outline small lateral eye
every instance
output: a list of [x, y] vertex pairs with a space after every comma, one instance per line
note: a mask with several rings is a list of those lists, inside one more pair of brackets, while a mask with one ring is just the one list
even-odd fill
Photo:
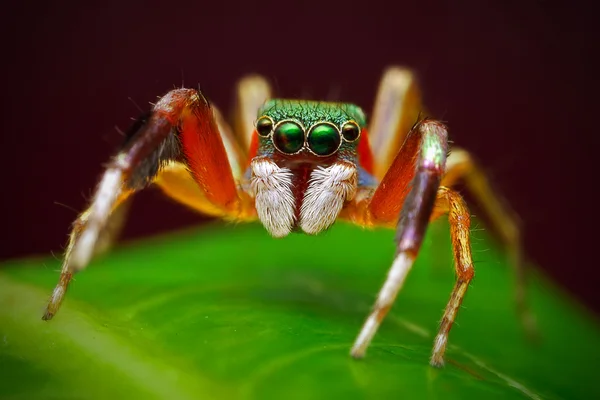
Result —
[[344, 124], [341, 131], [343, 136], [346, 141], [351, 142], [357, 140], [359, 136], [361, 131], [359, 127], [355, 122], [351, 121], [349, 121]]
[[258, 120], [256, 124], [256, 128], [257, 132], [260, 136], [265, 137], [269, 136], [272, 131], [273, 127], [273, 122], [270, 117], [263, 116]]

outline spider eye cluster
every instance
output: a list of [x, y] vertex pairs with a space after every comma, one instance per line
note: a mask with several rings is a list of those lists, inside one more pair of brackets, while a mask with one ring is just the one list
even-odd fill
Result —
[[318, 122], [313, 124], [307, 131], [300, 122], [289, 119], [283, 120], [276, 123], [268, 116], [262, 116], [256, 123], [256, 130], [259, 136], [266, 138], [270, 137], [275, 148], [279, 151], [285, 154], [295, 154], [300, 152], [304, 148], [308, 149], [313, 154], [324, 157], [329, 156], [337, 152], [343, 141], [350, 142], [356, 141], [360, 136], [361, 129], [355, 121], [347, 121], [340, 127], [333, 123], [329, 122]]

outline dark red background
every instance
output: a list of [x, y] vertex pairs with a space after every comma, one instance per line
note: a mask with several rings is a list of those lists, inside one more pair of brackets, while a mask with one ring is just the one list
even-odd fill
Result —
[[[324, 98], [332, 93], [370, 109], [380, 75], [385, 65], [400, 64], [414, 68], [419, 74], [428, 108], [450, 124], [452, 140], [473, 152], [524, 221], [526, 249], [532, 259], [590, 305], [599, 310], [597, 249], [596, 216], [597, 124], [598, 64], [595, 59], [599, 37], [592, 25], [597, 22], [591, 9], [549, 1], [525, 1], [507, 5], [482, 5], [480, 1], [392, 3], [386, 6], [361, 3], [352, 9], [349, 3], [294, 6], [285, 2], [264, 1], [256, 5], [221, 2], [183, 7], [177, 2], [137, 5], [124, 1], [56, 8], [52, 5], [25, 3], [3, 12], [2, 179], [3, 224], [0, 258], [61, 251], [71, 221], [85, 204], [107, 158], [120, 139], [114, 127], [126, 128], [139, 109], [176, 85], [200, 86], [223, 110], [230, 106], [235, 81], [249, 71], [269, 76], [282, 96]], [[125, 236], [130, 238], [197, 223], [201, 218], [149, 190], [137, 199]]]

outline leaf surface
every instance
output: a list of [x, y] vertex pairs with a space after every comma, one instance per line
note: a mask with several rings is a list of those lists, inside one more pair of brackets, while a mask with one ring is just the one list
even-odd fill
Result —
[[600, 330], [597, 320], [534, 269], [530, 287], [530, 299], [543, 339], [536, 345], [527, 340], [517, 320], [512, 299], [512, 275], [503, 253], [484, 231], [475, 231], [472, 238], [477, 272], [450, 336], [445, 369], [434, 369], [428, 363], [434, 334], [453, 285], [454, 278], [447, 223], [441, 221], [431, 225], [417, 262], [394, 306], [371, 345], [365, 360], [355, 361], [347, 354], [385, 277], [394, 253], [393, 232], [384, 230], [367, 231], [340, 223], [320, 236], [292, 235], [284, 239], [271, 239], [258, 224], [227, 226], [217, 224], [122, 245], [76, 276], [60, 312], [51, 322], [41, 321], [43, 307], [57, 279], [60, 263], [52, 258], [33, 258], [6, 262], [0, 272], [0, 398], [16, 399], [123, 398], [191, 399], [296, 399], [329, 398], [359, 399], [396, 398], [485, 399], [532, 398], [599, 398], [597, 363], [600, 359]]

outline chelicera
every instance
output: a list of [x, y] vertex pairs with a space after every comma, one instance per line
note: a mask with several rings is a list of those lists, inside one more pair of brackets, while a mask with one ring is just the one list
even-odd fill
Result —
[[75, 221], [65, 255], [59, 282], [52, 295], [43, 318], [51, 319], [58, 310], [74, 273], [86, 267], [96, 252], [104, 248], [115, 233], [113, 221], [122, 217], [122, 205], [132, 194], [151, 185], [158, 185], [166, 195], [204, 214], [236, 221], [260, 221], [273, 237], [283, 237], [294, 231], [317, 234], [329, 228], [336, 220], [341, 219], [366, 227], [384, 226], [396, 230], [397, 249], [390, 270], [376, 301], [351, 350], [352, 357], [361, 358], [400, 290], [419, 252], [429, 222], [445, 215], [449, 221], [457, 278], [434, 342], [431, 364], [442, 367], [449, 334], [474, 272], [470, 241], [470, 213], [463, 199], [452, 187], [462, 179], [481, 204], [507, 245], [517, 272], [517, 303], [523, 319], [532, 330], [531, 320], [525, 305], [518, 228], [512, 215], [497, 199], [486, 178], [466, 151], [455, 147], [450, 154], [447, 126], [437, 120], [419, 117], [422, 107], [415, 79], [410, 71], [395, 67], [387, 69], [380, 84], [370, 124], [361, 108], [355, 104], [274, 99], [268, 82], [260, 76], [247, 77], [238, 84], [234, 130], [198, 90], [182, 88], [170, 91], [134, 124], [121, 148], [108, 164], [89, 207]]

